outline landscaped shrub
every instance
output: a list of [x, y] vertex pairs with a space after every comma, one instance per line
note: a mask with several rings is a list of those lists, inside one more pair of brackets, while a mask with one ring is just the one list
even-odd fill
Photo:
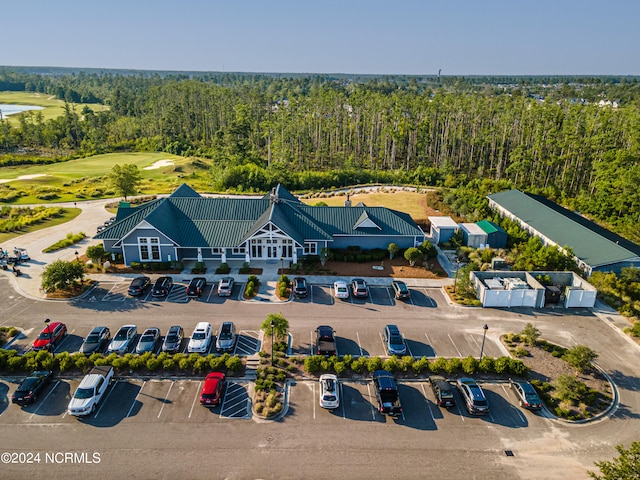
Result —
[[512, 374], [520, 376], [526, 375], [529, 369], [522, 361], [515, 359], [509, 358], [509, 370]]
[[149, 358], [146, 363], [146, 368], [151, 371], [155, 370], [162, 364], [162, 360], [156, 357], [152, 357], [154, 358]]
[[334, 362], [333, 367], [337, 375], [338, 374], [339, 375], [345, 372], [347, 368], [346, 364], [342, 361], [336, 361], [338, 362]]
[[226, 263], [221, 263], [219, 267], [216, 269], [215, 273], [218, 274], [226, 274], [230, 273], [231, 269], [229, 265]]
[[395, 355], [383, 361], [382, 366], [383, 369], [388, 371], [391, 372], [398, 370], [398, 360], [396, 356]]
[[383, 364], [382, 359], [379, 357], [371, 357], [367, 359], [367, 361], [366, 366], [368, 371], [371, 373], [381, 369]]
[[415, 374], [421, 374], [424, 370], [429, 368], [429, 360], [424, 356], [419, 359], [414, 361], [412, 364], [412, 368]]
[[317, 355], [312, 355], [314, 356], [309, 356], [305, 358], [304, 365], [305, 371], [309, 373], [315, 373], [321, 370], [321, 364], [324, 358], [324, 357]]
[[342, 357], [342, 361], [345, 365], [346, 367], [350, 367], [352, 362], [353, 362], [353, 357], [351, 354], [347, 354]]
[[128, 367], [128, 362], [127, 358], [123, 357], [117, 357], [111, 362], [111, 366], [113, 366], [116, 370], [120, 370]]
[[72, 354], [72, 358], [74, 361], [74, 366], [78, 369], [85, 373], [93, 366], [91, 362], [88, 357], [78, 351], [77, 354]]
[[367, 358], [365, 357], [360, 357], [352, 361], [350, 369], [351, 368], [355, 373], [361, 373], [364, 371], [367, 364]]
[[195, 262], [194, 266], [191, 270], [192, 275], [193, 274], [202, 274], [206, 273], [207, 268], [205, 262]]
[[509, 357], [500, 357], [494, 360], [494, 369], [495, 373], [501, 374], [506, 373], [509, 371], [510, 367]]
[[462, 371], [467, 375], [472, 375], [477, 371], [479, 362], [472, 356], [468, 356], [462, 360]]
[[457, 371], [461, 369], [462, 363], [461, 359], [456, 357], [455, 357], [448, 359], [445, 369], [446, 372], [450, 375], [457, 372]]
[[447, 368], [448, 363], [446, 358], [442, 357], [437, 357], [434, 361], [429, 364], [429, 368], [431, 372], [436, 374], [441, 373]]
[[484, 356], [479, 362], [478, 367], [478, 371], [482, 372], [483, 373], [489, 373], [494, 371], [494, 358], [489, 356]]
[[225, 365], [228, 370], [232, 372], [236, 372], [240, 371], [243, 367], [243, 364], [241, 358], [237, 356], [231, 356], [225, 361]]

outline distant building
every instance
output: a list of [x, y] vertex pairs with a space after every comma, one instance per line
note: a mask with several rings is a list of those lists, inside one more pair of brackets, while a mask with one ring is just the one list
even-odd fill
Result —
[[506, 216], [516, 221], [532, 235], [539, 237], [545, 244], [558, 246], [559, 248], [570, 247], [578, 264], [590, 275], [594, 271], [611, 271], [619, 273], [621, 268], [632, 266], [640, 269], [640, 246], [639, 246], [579, 215], [566, 209], [543, 197], [514, 190], [510, 190], [488, 195], [490, 207], [499, 211], [501, 215]]

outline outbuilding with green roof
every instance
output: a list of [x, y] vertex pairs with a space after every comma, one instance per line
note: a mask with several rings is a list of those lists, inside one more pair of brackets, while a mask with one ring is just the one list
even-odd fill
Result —
[[640, 267], [640, 246], [604, 228], [576, 213], [568, 210], [543, 197], [515, 190], [510, 190], [488, 195], [490, 207], [498, 210], [500, 214], [516, 221], [531, 234], [540, 237], [545, 244], [557, 246], [561, 248], [570, 247], [578, 263], [589, 275], [594, 271], [610, 271], [618, 273], [624, 267]]

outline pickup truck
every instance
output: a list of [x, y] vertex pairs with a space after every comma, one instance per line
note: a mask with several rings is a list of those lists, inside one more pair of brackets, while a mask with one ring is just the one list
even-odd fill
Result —
[[109, 385], [113, 379], [114, 373], [113, 367], [103, 366], [95, 366], [83, 379], [76, 390], [68, 405], [68, 414], [75, 416], [83, 416], [88, 415], [95, 411], [97, 407], [107, 390]]
[[392, 375], [387, 370], [378, 370], [373, 373], [373, 382], [378, 403], [378, 408], [380, 413], [389, 415], [394, 417], [402, 414], [402, 407], [400, 401], [396, 383]]

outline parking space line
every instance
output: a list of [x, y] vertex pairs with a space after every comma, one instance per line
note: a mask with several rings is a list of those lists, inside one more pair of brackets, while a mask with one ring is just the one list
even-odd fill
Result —
[[[376, 410], [373, 405], [373, 403], [371, 403], [372, 420], [375, 421], [376, 415]], [[368, 394], [369, 398], [371, 398], [371, 391], [369, 382], [367, 382], [367, 386]]]
[[215, 282], [211, 284], [211, 288], [206, 300], [206, 303], [209, 303], [210, 301], [210, 299], [215, 289], [214, 288]]
[[461, 410], [460, 407], [456, 401], [456, 409], [459, 417], [463, 422], [465, 421], [464, 416], [464, 415]]
[[361, 343], [358, 332], [356, 332], [357, 339], [358, 345], [360, 352], [360, 356], [363, 356], [363, 351], [361, 345]]
[[408, 343], [404, 337], [403, 335], [403, 339], [405, 340], [405, 345], [408, 352], [411, 357], [413, 357], [413, 355], [411, 351]]
[[313, 331], [311, 331], [310, 334], [309, 354], [309, 355], [313, 355], [314, 347]]
[[196, 394], [193, 401], [188, 417], [190, 419], [195, 405], [195, 403], [199, 396], [200, 388], [202, 381], [198, 381], [198, 386], [196, 390]]
[[314, 421], [316, 417], [316, 408], [315, 403], [316, 399], [315, 386], [315, 382], [313, 382], [312, 385], [312, 397], [313, 413], [313, 417]]
[[344, 403], [343, 385], [341, 381], [339, 384], [342, 412], [343, 419], [347, 420], [346, 419], [346, 413]]
[[160, 418], [162, 412], [165, 405], [166, 405], [168, 397], [172, 388], [175, 383], [175, 381], [172, 381], [172, 382], [165, 397], [160, 410], [158, 414], [157, 418]]
[[469, 336], [474, 343], [476, 343], [476, 347], [480, 348], [480, 344], [477, 341], [474, 335], [469, 335]]
[[451, 342], [458, 353], [459, 357], [462, 358], [462, 354], [461, 353], [457, 347], [455, 343], [450, 335], [451, 334], [447, 334]]
[[427, 399], [427, 395], [423, 383], [420, 383], [421, 390], [422, 390], [425, 401], [425, 402], [427, 405], [431, 418], [431, 419], [435, 424], [435, 418], [431, 409], [429, 400]]
[[130, 417], [132, 411], [135, 405], [138, 400], [138, 398], [141, 393], [143, 389], [146, 384], [146, 381], [144, 381], [138, 393], [134, 399], [126, 417], [126, 418]]
[[379, 337], [381, 341], [383, 347], [383, 351], [386, 353], [388, 353], [387, 350], [384, 340], [384, 339], [381, 333], [379, 331]]
[[37, 407], [34, 411], [30, 416], [29, 419], [30, 419], [35, 415], [36, 415], [41, 406], [46, 403], [46, 401], [53, 392], [61, 382], [62, 381], [58, 380], [53, 387], [49, 392], [40, 402]]
[[112, 386], [111, 384], [110, 389], [105, 398], [100, 402], [100, 406], [93, 417], [94, 419], [97, 418], [100, 412], [106, 403], [111, 394], [114, 390], [116, 385], [117, 385], [118, 381], [116, 381]]

